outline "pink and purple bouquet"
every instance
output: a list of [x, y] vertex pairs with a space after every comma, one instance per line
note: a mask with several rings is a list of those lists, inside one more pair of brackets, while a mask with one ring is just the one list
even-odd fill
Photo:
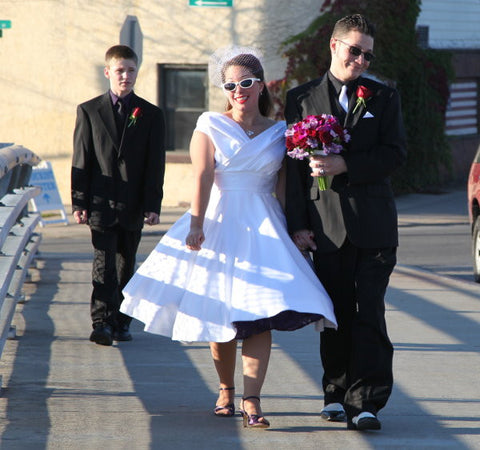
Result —
[[[331, 153], [338, 154], [345, 148], [345, 144], [349, 142], [350, 136], [345, 128], [343, 128], [336, 117], [331, 115], [324, 114], [320, 115], [310, 115], [301, 120], [285, 131], [287, 154], [292, 158], [302, 160], [308, 157], [318, 155], [326, 156]], [[321, 176], [317, 178], [320, 190], [326, 190], [328, 186], [327, 176]]]

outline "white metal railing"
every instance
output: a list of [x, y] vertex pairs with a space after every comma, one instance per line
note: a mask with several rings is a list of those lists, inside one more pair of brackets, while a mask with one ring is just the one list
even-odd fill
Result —
[[28, 185], [32, 168], [42, 160], [30, 150], [22, 146], [9, 144], [0, 144], [0, 357], [7, 338], [15, 336], [15, 329], [11, 324], [17, 303], [22, 299], [21, 290], [27, 273], [41, 241], [41, 235], [34, 232], [40, 217], [38, 213], [28, 213], [28, 201], [41, 193], [41, 188]]

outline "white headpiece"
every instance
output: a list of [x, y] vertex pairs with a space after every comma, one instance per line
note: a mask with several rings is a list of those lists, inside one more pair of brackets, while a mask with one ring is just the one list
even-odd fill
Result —
[[[224, 82], [223, 73], [226, 64], [235, 58], [235, 65], [239, 65], [242, 66], [242, 59], [245, 63], [245, 66], [252, 69], [252, 60], [254, 62], [255, 70], [260, 70], [263, 72], [262, 54], [260, 50], [252, 47], [230, 46], [229, 47], [221, 48], [215, 51], [210, 57], [208, 67], [210, 82], [217, 87], [221, 87]], [[258, 65], [255, 61], [250, 55], [254, 56], [258, 61]]]

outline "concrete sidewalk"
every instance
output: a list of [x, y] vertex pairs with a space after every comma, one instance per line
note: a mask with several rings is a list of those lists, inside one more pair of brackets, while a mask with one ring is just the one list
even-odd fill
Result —
[[[480, 449], [480, 285], [399, 265], [393, 275], [387, 298], [387, 316], [390, 335], [395, 347], [395, 388], [390, 402], [380, 415], [383, 427], [381, 432], [361, 433], [347, 430], [345, 425], [322, 422], [318, 414], [322, 406], [321, 369], [318, 352], [319, 336], [310, 327], [291, 333], [275, 333], [271, 362], [262, 397], [262, 407], [272, 426], [266, 430], [243, 429], [240, 417], [219, 420], [212, 413], [217, 394], [216, 377], [207, 344], [184, 344], [144, 333], [139, 322], [132, 324], [134, 340], [103, 347], [89, 342], [90, 325], [89, 310], [91, 251], [88, 228], [79, 226], [52, 225], [42, 229], [43, 243], [31, 281], [25, 286], [27, 301], [19, 307], [14, 319], [18, 338], [7, 342], [0, 366], [4, 389], [0, 398], [0, 432], [2, 449], [249, 449]], [[170, 208], [162, 214], [162, 226], [146, 230], [140, 250], [140, 259], [146, 255], [183, 210]], [[422, 197], [410, 196], [399, 201], [401, 220], [416, 220], [415, 202], [419, 202], [423, 214], [436, 221], [446, 210], [426, 212]], [[237, 370], [237, 404], [242, 392], [241, 370]]]

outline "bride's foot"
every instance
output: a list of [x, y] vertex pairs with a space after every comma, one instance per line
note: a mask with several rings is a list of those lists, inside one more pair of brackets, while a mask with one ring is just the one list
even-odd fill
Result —
[[260, 401], [259, 397], [255, 396], [250, 396], [243, 398], [241, 403], [240, 412], [243, 418], [243, 427], [260, 428], [268, 428], [270, 425], [269, 421], [263, 416], [260, 405]]
[[228, 387], [224, 388], [220, 387], [219, 390], [219, 396], [217, 400], [216, 406], [214, 410], [214, 414], [219, 417], [230, 417], [234, 416], [235, 412], [234, 399], [234, 387]]

